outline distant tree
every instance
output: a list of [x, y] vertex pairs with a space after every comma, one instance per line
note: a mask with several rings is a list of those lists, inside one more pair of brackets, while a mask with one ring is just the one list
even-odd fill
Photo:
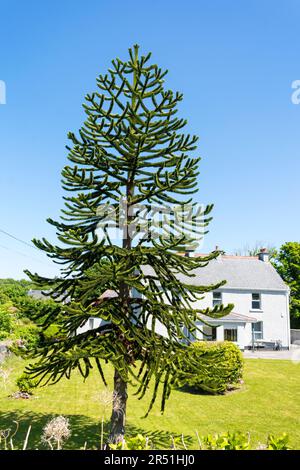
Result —
[[300, 328], [300, 242], [288, 242], [282, 245], [273, 263], [280, 275], [290, 288], [290, 304], [291, 326], [295, 328]]
[[268, 243], [265, 243], [261, 241], [257, 241], [254, 245], [247, 244], [245, 245], [241, 248], [234, 250], [234, 254], [240, 256], [257, 256], [259, 252], [260, 252], [262, 248], [266, 248], [269, 254], [269, 258], [271, 262], [275, 258], [277, 254], [277, 252], [276, 247]]
[[11, 302], [7, 302], [0, 305], [0, 340], [4, 339], [10, 335], [13, 325], [13, 321], [11, 309], [12, 309], [12, 306]]
[[26, 296], [29, 289], [32, 284], [31, 282], [18, 280], [8, 278], [6, 279], [0, 279], [0, 293], [3, 295], [7, 296], [14, 305], [22, 298]]
[[1, 291], [1, 287], [0, 290], [0, 305], [3, 304], [4, 304], [10, 301], [10, 297], [4, 292]]
[[45, 297], [45, 299], [37, 299], [28, 295], [29, 290], [36, 287], [31, 281], [25, 280], [18, 280], [7, 278], [5, 279], [0, 279], [0, 304], [9, 304], [17, 308], [19, 317], [25, 317], [31, 320], [36, 320], [37, 324], [41, 325], [45, 317], [51, 314], [59, 315], [62, 306], [49, 297]]
[[[110, 441], [119, 442], [124, 437], [128, 382], [138, 383], [137, 394], [142, 398], [153, 379], [154, 385], [150, 409], [161, 386], [162, 392], [162, 410], [170, 393], [177, 369], [174, 362], [178, 351], [185, 351], [187, 338], [186, 331], [195, 332], [202, 313], [216, 319], [230, 312], [233, 306], [218, 306], [213, 309], [197, 309], [194, 303], [206, 293], [223, 285], [225, 281], [214, 285], [198, 286], [190, 280], [196, 268], [200, 268], [219, 255], [218, 250], [205, 257], [192, 257], [182, 256], [186, 249], [195, 249], [199, 242], [199, 229], [203, 236], [211, 217], [212, 204], [202, 208], [191, 199], [197, 189], [199, 158], [190, 153], [196, 149], [197, 137], [182, 133], [186, 121], [177, 117], [177, 107], [183, 95], [164, 89], [164, 72], [157, 65], [148, 63], [151, 55], [139, 56], [138, 46], [133, 47], [126, 62], [116, 58], [107, 74], [98, 76], [96, 92], [87, 95], [85, 105], [86, 119], [77, 136], [71, 132], [68, 160], [72, 163], [63, 169], [63, 188], [73, 193], [65, 198], [65, 207], [61, 221], [48, 220], [56, 228], [60, 247], [45, 240], [34, 240], [35, 245], [64, 266], [60, 277], [53, 280], [27, 272], [31, 280], [42, 287], [53, 285], [53, 295], [69, 296], [73, 301], [64, 307], [60, 320], [55, 313], [49, 314], [45, 327], [57, 321], [61, 331], [67, 333], [64, 339], [37, 350], [31, 371], [34, 375], [56, 382], [77, 368], [85, 378], [96, 363], [104, 383], [102, 364], [109, 361], [114, 368], [114, 397], [112, 409]], [[120, 231], [120, 240], [113, 243], [110, 232], [112, 219], [99, 210], [107, 205], [118, 218]], [[90, 316], [107, 320], [97, 328], [74, 336], [75, 331], [87, 321]], [[164, 209], [163, 220], [157, 222], [147, 217], [157, 205]], [[166, 336], [157, 334], [158, 323], [164, 325]], [[99, 299], [107, 290], [113, 291], [117, 295]], [[184, 215], [189, 217], [186, 225], [182, 220]], [[144, 271], [145, 266], [151, 267], [151, 272]]]

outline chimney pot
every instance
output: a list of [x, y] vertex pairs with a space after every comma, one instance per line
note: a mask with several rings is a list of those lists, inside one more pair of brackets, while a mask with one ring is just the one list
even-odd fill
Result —
[[263, 262], [268, 262], [269, 260], [269, 254], [267, 248], [261, 248], [261, 249], [258, 255], [258, 259]]

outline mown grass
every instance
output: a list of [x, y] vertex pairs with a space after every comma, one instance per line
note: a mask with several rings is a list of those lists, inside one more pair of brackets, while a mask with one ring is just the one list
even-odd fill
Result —
[[[235, 431], [250, 432], [253, 442], [265, 442], [269, 433], [280, 434], [284, 432], [288, 433], [292, 447], [300, 450], [300, 364], [295, 364], [290, 361], [276, 360], [257, 360], [251, 359], [245, 361], [244, 384], [240, 390], [221, 396], [200, 395], [178, 390], [173, 391], [167, 405], [165, 413], [161, 415], [158, 401], [148, 417], [143, 419], [150, 399], [150, 394], [140, 402], [133, 394], [134, 389], [130, 387], [128, 406], [127, 431], [128, 435], [134, 435], [140, 432], [154, 440], [156, 446], [168, 448], [170, 444], [170, 435], [176, 436], [182, 433], [189, 448], [197, 448], [196, 429], [200, 435], [226, 431]], [[14, 426], [13, 420], [19, 422], [19, 430], [13, 440], [17, 448], [23, 442], [29, 423], [32, 427], [28, 447], [43, 449], [40, 438], [44, 424], [54, 416], [61, 414], [69, 418], [73, 434], [64, 448], [80, 449], [86, 441], [88, 448], [99, 447], [100, 422], [103, 415], [108, 422], [111, 410], [100, 403], [99, 394], [104, 387], [96, 371], [84, 382], [77, 372], [70, 380], [64, 379], [58, 384], [37, 390], [30, 400], [18, 400], [8, 397], [16, 388], [14, 380], [22, 372], [24, 365], [22, 360], [13, 357], [4, 366], [11, 369], [10, 382], [5, 389], [2, 384], [0, 391], [0, 430]], [[111, 388], [112, 380], [112, 369], [107, 365], [106, 372]]]

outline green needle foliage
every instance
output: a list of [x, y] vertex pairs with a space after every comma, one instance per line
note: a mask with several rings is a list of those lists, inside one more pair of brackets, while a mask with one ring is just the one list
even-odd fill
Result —
[[283, 279], [288, 285], [290, 288], [290, 303], [291, 325], [292, 328], [300, 328], [300, 242], [287, 242], [282, 245], [274, 260], [273, 264]]
[[[128, 61], [116, 59], [106, 75], [100, 75], [97, 80], [97, 91], [85, 97], [86, 120], [77, 135], [69, 133], [70, 144], [68, 158], [70, 162], [62, 171], [62, 187], [74, 195], [64, 197], [65, 205], [60, 222], [47, 219], [56, 228], [60, 246], [52, 244], [45, 239], [32, 241], [56, 262], [63, 265], [60, 278], [51, 279], [27, 272], [31, 280], [42, 287], [52, 287], [53, 297], [72, 299], [64, 308], [64, 313], [57, 318], [52, 311], [44, 323], [45, 329], [52, 323], [59, 323], [63, 339], [35, 351], [31, 372], [42, 381], [56, 382], [77, 368], [85, 378], [96, 363], [103, 381], [102, 361], [110, 361], [115, 369], [115, 391], [124, 399], [121, 408], [124, 416], [126, 405], [126, 384], [130, 381], [138, 383], [137, 392], [140, 397], [144, 395], [151, 379], [156, 381], [150, 409], [162, 384], [162, 410], [170, 392], [178, 366], [179, 353], [186, 348], [186, 331], [195, 332], [197, 323], [202, 313], [216, 319], [229, 313], [233, 305], [202, 310], [195, 308], [194, 302], [202, 298], [203, 294], [222, 285], [196, 286], [191, 282], [194, 269], [204, 266], [218, 255], [218, 250], [205, 257], [192, 257], [182, 256], [186, 249], [195, 250], [211, 219], [212, 205], [199, 208], [192, 196], [197, 190], [197, 184], [199, 157], [189, 156], [196, 148], [197, 137], [181, 133], [187, 122], [177, 117], [177, 106], [183, 95], [164, 89], [164, 78], [167, 72], [149, 63], [150, 55], [140, 56], [136, 44], [129, 52]], [[97, 317], [103, 320], [99, 327], [80, 334], [73, 333], [91, 317]], [[119, 239], [112, 240], [111, 231], [116, 221]], [[163, 325], [167, 334], [163, 336], [157, 333], [158, 323]], [[115, 295], [108, 297], [104, 294], [109, 289]]]

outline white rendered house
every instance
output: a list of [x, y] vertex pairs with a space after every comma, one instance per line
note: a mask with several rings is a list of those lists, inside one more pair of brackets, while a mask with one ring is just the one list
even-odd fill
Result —
[[[234, 309], [230, 314], [222, 319], [215, 320], [203, 317], [211, 326], [209, 327], [202, 324], [202, 329], [205, 334], [197, 332], [196, 340], [214, 340], [221, 341], [226, 340], [235, 342], [241, 349], [250, 348], [255, 344], [279, 344], [284, 349], [289, 349], [290, 341], [289, 294], [289, 289], [270, 262], [266, 250], [262, 250], [256, 257], [220, 255], [217, 259], [210, 261], [207, 266], [195, 270], [196, 277], [189, 278], [188, 282], [200, 285], [208, 285], [215, 284], [226, 279], [226, 284], [217, 290], [206, 294], [202, 300], [195, 303], [195, 307], [202, 308], [212, 307], [217, 304], [234, 304]], [[92, 318], [82, 327], [77, 330], [77, 334], [92, 328], [97, 328], [102, 321], [98, 318]], [[148, 274], [155, 274], [150, 266], [145, 266], [143, 270]], [[158, 324], [157, 333], [165, 335], [164, 327]], [[108, 297], [116, 295], [114, 291], [108, 291]]]
[[[208, 293], [199, 304], [204, 307], [213, 306], [217, 304], [222, 304], [234, 303], [234, 308], [232, 313], [220, 320], [208, 320], [211, 325], [220, 325], [216, 328], [203, 327], [205, 334], [210, 334], [212, 339], [235, 341], [241, 349], [252, 347], [253, 343], [262, 344], [278, 342], [285, 349], [289, 349], [290, 344], [289, 288], [283, 281], [275, 269], [269, 261], [267, 252], [263, 249], [257, 257], [235, 256], [220, 256], [199, 271], [199, 280], [204, 283], [212, 283], [225, 278], [228, 282], [221, 288], [216, 291]], [[204, 339], [200, 332], [197, 339]]]

